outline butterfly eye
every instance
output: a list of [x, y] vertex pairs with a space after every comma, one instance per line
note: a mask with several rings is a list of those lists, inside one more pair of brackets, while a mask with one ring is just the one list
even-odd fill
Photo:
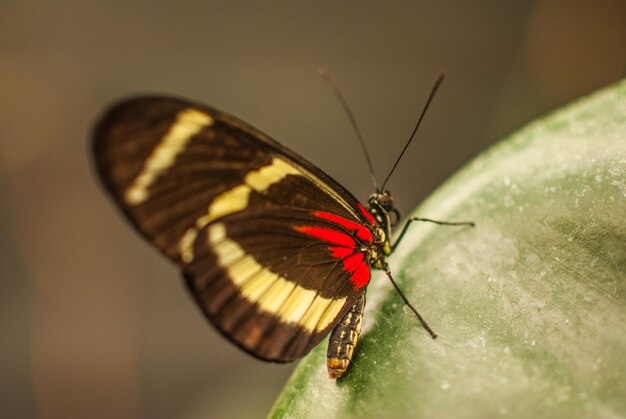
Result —
[[393, 198], [389, 195], [387, 194], [383, 194], [378, 197], [378, 203], [381, 208], [386, 212], [388, 213], [392, 211], [393, 209]]

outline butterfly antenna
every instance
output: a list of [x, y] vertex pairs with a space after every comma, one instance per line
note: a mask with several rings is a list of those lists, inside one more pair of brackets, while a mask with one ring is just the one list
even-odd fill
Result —
[[442, 82], [446, 75], [446, 69], [441, 69], [438, 74], [437, 78], [431, 91], [428, 99], [424, 107], [416, 125], [409, 139], [404, 148], [395, 162], [391, 170], [385, 179], [382, 186], [382, 190], [384, 190], [386, 184], [389, 179], [409, 146], [415, 135], [420, 125], [425, 114], [428, 109], [435, 94]]
[[418, 319], [422, 325], [431, 336], [435, 340], [438, 336], [423, 318], [419, 313], [409, 302], [407, 298], [397, 285], [392, 276], [389, 267], [385, 264], [383, 267], [383, 269], [392, 283], [398, 293], [403, 300], [406, 305], [411, 309]]
[[349, 119], [359, 141], [366, 158], [373, 184], [378, 193], [380, 190], [377, 185], [372, 162], [356, 120], [351, 109], [338, 86], [334, 81], [329, 72], [324, 68], [321, 67], [316, 70], [320, 76], [330, 87], [341, 104]]

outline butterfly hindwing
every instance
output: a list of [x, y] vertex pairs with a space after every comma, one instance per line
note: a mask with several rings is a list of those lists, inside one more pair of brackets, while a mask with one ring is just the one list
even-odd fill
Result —
[[[221, 332], [247, 351], [260, 358], [280, 362], [292, 361], [304, 355], [322, 339], [358, 298], [364, 289], [360, 281], [369, 281], [369, 267], [362, 254], [355, 247], [355, 241], [350, 230], [307, 211], [299, 210], [270, 209], [251, 216], [244, 213], [235, 214], [209, 224], [199, 235], [195, 245], [195, 258], [187, 271], [188, 286], [206, 315]], [[309, 233], [314, 230], [326, 232], [326, 238]]]
[[260, 358], [279, 362], [293, 360], [307, 353], [329, 330], [357, 299], [369, 279], [369, 268], [357, 244], [368, 240], [365, 224], [375, 222], [371, 216], [348, 191], [322, 171], [259, 131], [229, 115], [206, 106], [174, 98], [146, 97], [124, 101], [111, 108], [96, 127], [93, 147], [99, 175], [121, 209], [142, 235], [182, 268], [190, 290], [206, 315], [221, 332], [247, 351]]

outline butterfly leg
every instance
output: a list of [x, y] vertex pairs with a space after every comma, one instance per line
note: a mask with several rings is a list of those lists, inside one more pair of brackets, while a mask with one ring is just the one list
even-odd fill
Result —
[[328, 375], [330, 379], [335, 379], [343, 376], [348, 368], [361, 331], [362, 320], [365, 304], [365, 293], [363, 293], [356, 302], [331, 332], [329, 342], [327, 354], [327, 365]]
[[474, 227], [476, 223], [472, 222], [452, 222], [440, 221], [426, 218], [414, 217], [410, 217], [405, 224], [401, 231], [401, 232], [395, 242], [391, 247], [392, 251], [395, 250], [403, 238], [412, 222], [417, 221], [434, 223], [439, 225], [454, 226], [469, 226]]
[[438, 336], [433, 330], [419, 313], [415, 307], [410, 303], [393, 278], [391, 271], [388, 265], [384, 264], [382, 269], [383, 269], [388, 277], [392, 283], [394, 287], [404, 302], [413, 312], [416, 316], [422, 325], [427, 331], [433, 339], [436, 339]]

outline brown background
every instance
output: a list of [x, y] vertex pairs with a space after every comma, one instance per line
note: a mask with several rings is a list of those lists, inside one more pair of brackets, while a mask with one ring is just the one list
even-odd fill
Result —
[[339, 104], [314, 72], [320, 64], [330, 68], [352, 105], [371, 150], [379, 178], [383, 178], [411, 130], [438, 69], [444, 65], [450, 73], [415, 142], [389, 185], [405, 214], [459, 166], [504, 135], [549, 110], [621, 78], [626, 68], [626, 3], [622, 0], [577, 1], [561, 0], [457, 2], [293, 1], [252, 2], [56, 1], [3, 0], [0, 6], [0, 413], [3, 417], [173, 418], [226, 417], [262, 417], [268, 410], [292, 367], [260, 363], [235, 349], [206, 324], [184, 290], [176, 270], [136, 236], [107, 200], [93, 177], [87, 150], [91, 125], [106, 105], [121, 96], [141, 92], [168, 92], [200, 100], [239, 116], [315, 162], [363, 199], [372, 191], [365, 162]]

